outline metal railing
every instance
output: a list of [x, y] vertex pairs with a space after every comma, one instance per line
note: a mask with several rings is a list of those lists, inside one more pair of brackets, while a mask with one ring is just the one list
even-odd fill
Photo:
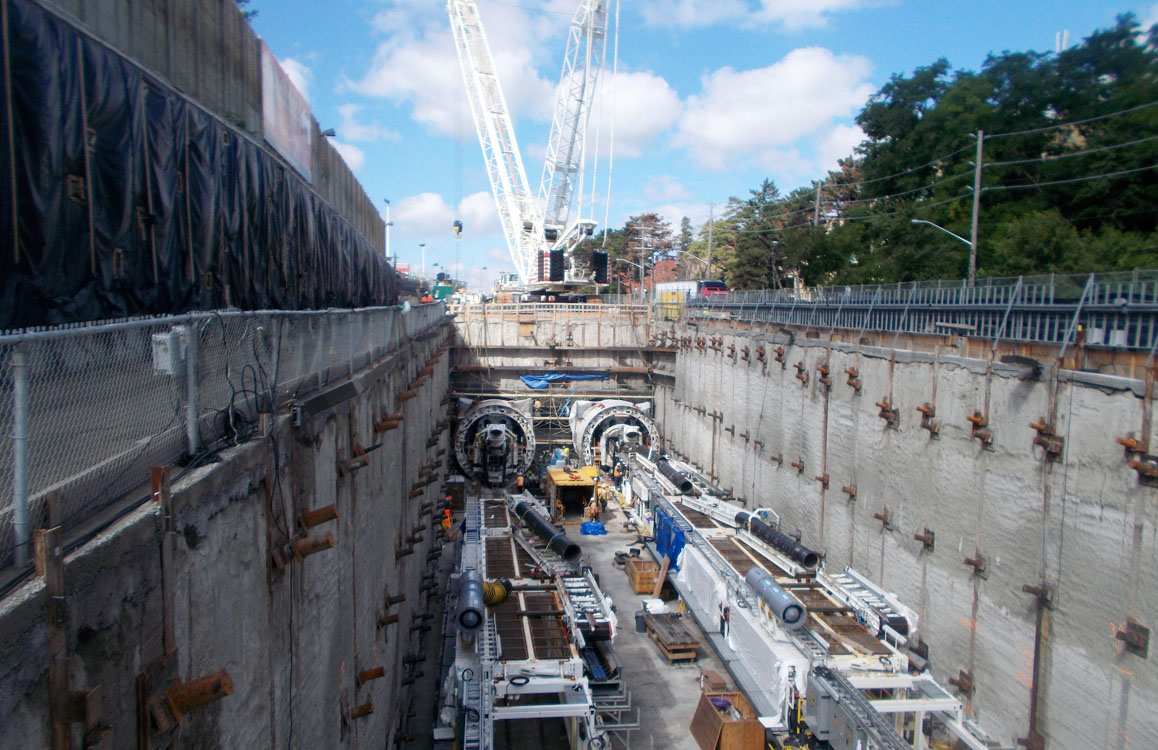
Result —
[[[812, 328], [833, 328], [919, 334], [954, 334], [991, 340], [1065, 345], [1072, 342], [1079, 325], [1086, 345], [1128, 349], [1152, 350], [1158, 340], [1158, 270], [1138, 270], [1130, 272], [981, 279], [971, 286], [964, 281], [943, 281], [739, 292], [688, 301], [683, 311], [690, 317], [742, 320]], [[659, 317], [677, 318], [677, 310], [669, 305]]]
[[411, 307], [405, 314], [397, 307], [314, 311], [221, 311], [12, 332], [0, 335], [0, 516], [0, 564], [26, 564], [30, 553], [29, 532], [48, 521], [46, 498], [53, 492], [60, 498], [58, 521], [67, 531], [147, 481], [149, 465], [169, 465], [184, 457], [194, 465], [212, 459], [205, 447], [238, 444], [255, 432], [258, 415], [358, 370], [446, 318], [443, 304], [438, 303]]

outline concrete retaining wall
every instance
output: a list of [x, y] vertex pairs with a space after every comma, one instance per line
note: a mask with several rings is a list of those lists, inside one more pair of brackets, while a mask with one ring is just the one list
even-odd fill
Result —
[[[403, 656], [419, 652], [421, 633], [410, 630], [426, 601], [419, 582], [439, 544], [433, 531], [436, 511], [421, 505], [439, 499], [440, 480], [428, 486], [421, 497], [409, 496], [424, 467], [439, 459], [446, 467], [448, 437], [438, 432], [447, 384], [448, 356], [441, 356], [413, 399], [397, 401], [451, 330], [443, 325], [424, 341], [415, 341], [357, 373], [350, 383], [306, 402], [300, 427], [281, 414], [267, 436], [221, 452], [220, 462], [190, 471], [172, 483], [171, 534], [160, 504], [149, 500], [66, 557], [65, 577], [70, 684], [73, 691], [101, 687], [104, 721], [111, 729], [105, 747], [137, 747], [137, 677], [147, 675], [148, 697], [157, 698], [174, 679], [185, 682], [226, 668], [232, 678], [232, 695], [189, 711], [182, 723], [169, 733], [152, 732], [151, 747], [348, 747], [389, 744], [409, 709]], [[0, 604], [0, 749], [49, 746], [48, 627], [44, 584], [36, 578]], [[269, 564], [272, 549], [303, 533], [295, 521], [301, 512], [337, 503], [339, 517], [310, 531], [332, 533], [335, 546], [278, 569]], [[344, 477], [338, 468], [355, 443], [372, 450], [368, 465]], [[398, 429], [376, 434], [373, 424], [397, 410], [406, 415]], [[170, 597], [173, 652], [165, 658], [165, 597]], [[357, 685], [358, 672], [383, 665], [386, 677]], [[347, 718], [352, 707], [372, 702], [374, 711], [364, 718]], [[422, 536], [410, 555], [395, 556], [414, 532]], [[399, 614], [400, 622], [379, 628], [376, 618], [385, 613]], [[384, 597], [401, 595], [406, 601], [388, 607]], [[81, 727], [73, 725], [75, 746], [80, 746]], [[162, 566], [162, 545], [172, 553]]]
[[[675, 385], [656, 389], [657, 416], [671, 448], [691, 457], [750, 506], [768, 506], [780, 513], [785, 531], [800, 530], [803, 542], [826, 552], [828, 571], [851, 565], [920, 611], [922, 639], [930, 646], [933, 671], [943, 683], [965, 670], [976, 685], [968, 710], [986, 730], [1010, 747], [1027, 734], [1036, 627], [1037, 601], [1021, 587], [1046, 582], [1054, 588], [1053, 610], [1047, 610], [1040, 690], [1039, 728], [1050, 748], [1090, 747], [1149, 748], [1158, 746], [1158, 675], [1148, 660], [1125, 652], [1115, 633], [1131, 617], [1148, 627], [1158, 621], [1155, 527], [1156, 489], [1140, 482], [1117, 438], [1140, 433], [1150, 408], [1140, 381], [1064, 371], [1052, 379], [1048, 363], [1040, 380], [1025, 379], [1016, 368], [982, 360], [797, 339], [762, 328], [737, 331], [678, 326], [675, 336], [722, 340], [719, 350], [684, 348], [677, 356]], [[1060, 462], [1048, 461], [1029, 422], [1048, 422], [1065, 442]], [[978, 412], [988, 417], [993, 443], [984, 448], [966, 418]], [[897, 428], [887, 427], [876, 403], [888, 401], [900, 416]], [[933, 407], [937, 435], [921, 427], [920, 405]], [[929, 553], [913, 537], [928, 528], [935, 533], [935, 549]], [[986, 568], [980, 577], [963, 560], [983, 556]], [[730, 356], [727, 346], [750, 347], [750, 360]], [[860, 392], [851, 387], [846, 368], [859, 372]], [[822, 384], [820, 366], [827, 366], [831, 387]], [[757, 361], [756, 349], [764, 347], [768, 364]], [[777, 346], [783, 348], [783, 365], [775, 360]], [[873, 515], [887, 515], [891, 529]]]

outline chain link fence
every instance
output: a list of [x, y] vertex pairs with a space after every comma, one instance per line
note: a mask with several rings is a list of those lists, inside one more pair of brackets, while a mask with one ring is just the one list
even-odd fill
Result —
[[440, 302], [401, 310], [397, 307], [299, 312], [215, 312], [0, 334], [0, 532], [0, 565], [28, 563], [30, 530], [52, 524], [71, 529], [147, 483], [148, 466], [182, 462], [192, 467], [211, 459], [214, 450], [246, 440], [256, 431], [258, 415], [353, 373], [445, 319], [445, 307]]

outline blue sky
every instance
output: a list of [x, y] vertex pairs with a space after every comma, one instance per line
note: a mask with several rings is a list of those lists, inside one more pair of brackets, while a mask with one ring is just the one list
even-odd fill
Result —
[[[620, 8], [618, 72], [614, 86], [606, 85], [590, 133], [602, 121], [596, 180], [589, 177], [596, 159], [588, 159], [588, 216], [618, 228], [631, 216], [657, 210], [676, 228], [684, 215], [697, 227], [706, 221], [710, 201], [718, 207], [771, 177], [783, 194], [820, 178], [861, 140], [852, 118], [889, 77], [946, 57], [954, 68], [977, 70], [988, 54], [1011, 50], [1053, 51], [1059, 32], [1067, 31], [1070, 45], [1131, 10], [1146, 24], [1158, 21], [1158, 2], [1124, 3], [1092, 0], [628, 0]], [[488, 288], [499, 270], [512, 270], [464, 92], [445, 7], [439, 0], [250, 0], [259, 13], [252, 23], [305, 95], [322, 128], [335, 128], [334, 142], [380, 209], [391, 199], [391, 252], [418, 268], [424, 242], [427, 272], [447, 266], [478, 288]], [[536, 193], [568, 26], [579, 0], [477, 0], [514, 122], [532, 191]], [[614, 175], [607, 191], [607, 140], [614, 122]], [[455, 242], [453, 220], [464, 221], [463, 237]], [[611, 43], [604, 83], [611, 82]]]

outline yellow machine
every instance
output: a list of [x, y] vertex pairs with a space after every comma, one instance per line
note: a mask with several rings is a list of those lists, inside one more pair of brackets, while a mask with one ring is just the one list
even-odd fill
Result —
[[545, 486], [548, 506], [552, 514], [552, 521], [556, 523], [577, 523], [582, 521], [584, 510], [592, 501], [598, 477], [598, 468], [593, 466], [585, 466], [576, 470], [560, 469], [548, 469]]

